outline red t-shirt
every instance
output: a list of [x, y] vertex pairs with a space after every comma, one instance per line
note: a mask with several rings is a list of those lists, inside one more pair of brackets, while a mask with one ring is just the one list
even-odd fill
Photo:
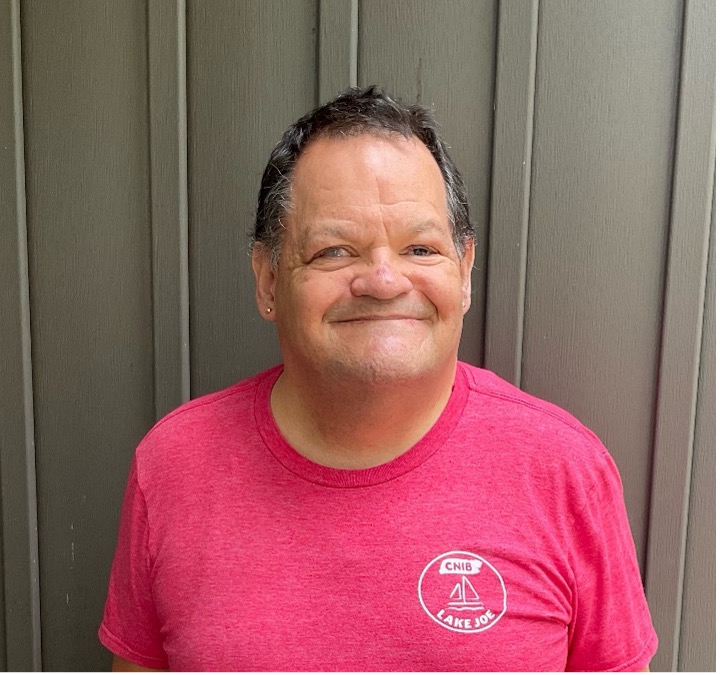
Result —
[[364, 470], [333, 469], [316, 465], [295, 452], [283, 439], [272, 418], [269, 401], [280, 367], [186, 404], [157, 423], [137, 448], [122, 509], [119, 542], [112, 568], [109, 594], [99, 635], [103, 644], [121, 657], [147, 667], [177, 670], [348, 671], [638, 670], [649, 662], [658, 645], [643, 592], [616, 467], [598, 439], [567, 413], [518, 390], [487, 371], [459, 364], [451, 399], [434, 427], [410, 450], [387, 464]]

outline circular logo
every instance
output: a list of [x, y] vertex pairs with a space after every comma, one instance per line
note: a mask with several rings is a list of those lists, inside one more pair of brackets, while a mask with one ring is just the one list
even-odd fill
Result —
[[448, 630], [464, 633], [476, 633], [484, 631], [496, 624], [506, 611], [506, 589], [501, 574], [487, 561], [478, 555], [464, 551], [451, 551], [438, 556], [427, 565], [419, 577], [418, 594], [421, 605], [430, 618]]

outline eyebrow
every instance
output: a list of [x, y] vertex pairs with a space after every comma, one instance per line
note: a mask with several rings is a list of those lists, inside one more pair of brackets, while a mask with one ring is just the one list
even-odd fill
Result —
[[[342, 239], [349, 238], [356, 229], [355, 224], [349, 224], [349, 226], [321, 225], [306, 231], [303, 235], [301, 241], [301, 246], [307, 246], [309, 242], [316, 238], [330, 237]], [[444, 227], [434, 220], [427, 220], [412, 224], [407, 229], [410, 234], [424, 234], [428, 232], [434, 232], [440, 234], [445, 234]]]
[[316, 228], [306, 230], [302, 235], [300, 243], [302, 247], [306, 247], [313, 239], [327, 237], [344, 239], [348, 237], [348, 228], [342, 228], [337, 226], [327, 225], [323, 225]]
[[444, 228], [440, 224], [433, 220], [428, 220], [412, 225], [409, 229], [412, 233], [419, 234], [423, 234], [430, 231], [432, 232], [436, 232], [440, 234], [445, 234]]

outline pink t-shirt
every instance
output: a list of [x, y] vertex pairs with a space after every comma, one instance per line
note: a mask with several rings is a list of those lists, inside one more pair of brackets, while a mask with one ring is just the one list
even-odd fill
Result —
[[365, 470], [339, 470], [316, 465], [298, 454], [284, 441], [271, 416], [269, 397], [280, 367], [186, 404], [157, 423], [137, 448], [123, 505], [118, 546], [112, 568], [109, 593], [99, 634], [102, 644], [121, 657], [146, 667], [178, 670], [351, 671], [638, 670], [649, 662], [658, 645], [643, 592], [616, 467], [598, 439], [567, 413], [520, 391], [488, 372], [460, 363], [451, 398], [435, 426], [409, 451], [387, 464]]

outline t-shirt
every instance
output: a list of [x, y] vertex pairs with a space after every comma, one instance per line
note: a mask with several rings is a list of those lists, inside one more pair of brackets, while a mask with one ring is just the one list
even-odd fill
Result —
[[657, 645], [640, 578], [617, 469], [598, 439], [565, 411], [522, 392], [487, 371], [459, 363], [451, 397], [433, 428], [407, 452], [382, 466], [358, 470], [333, 469], [310, 462], [288, 445], [273, 422], [269, 393], [282, 370], [279, 366], [220, 392], [191, 401], [160, 421], [138, 446], [130, 473], [100, 639], [113, 653], [142, 666], [175, 670], [354, 671], [638, 670], [649, 662]]

